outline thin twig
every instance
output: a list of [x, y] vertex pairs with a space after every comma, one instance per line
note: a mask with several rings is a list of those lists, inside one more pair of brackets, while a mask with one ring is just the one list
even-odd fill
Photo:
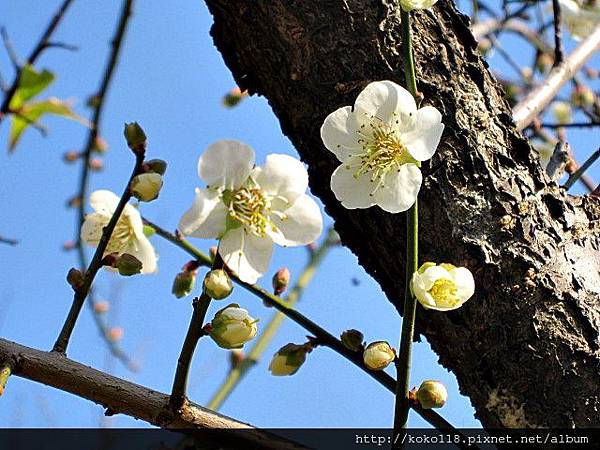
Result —
[[535, 89], [523, 100], [516, 105], [513, 109], [513, 119], [518, 129], [524, 129], [539, 115], [554, 98], [558, 93], [563, 85], [574, 76], [577, 72], [600, 48], [600, 25], [598, 25], [590, 35], [558, 66], [552, 69], [550, 73], [542, 85]]
[[565, 128], [587, 128], [600, 126], [600, 122], [575, 122], [573, 123], [562, 124], [560, 123], [542, 123], [540, 127], [552, 129]]
[[[73, 0], [64, 0], [58, 9], [44, 32], [38, 42], [36, 46], [26, 60], [26, 64], [33, 65], [42, 52], [47, 48], [47, 44], [57, 27], [60, 23]], [[7, 92], [0, 107], [0, 123], [5, 115], [9, 113], [9, 105], [18, 87], [23, 66], [20, 66], [16, 72], [13, 82]]]
[[13, 46], [7, 31], [5, 27], [0, 27], [0, 33], [2, 37], [3, 43], [8, 54], [9, 58], [15, 69], [17, 71], [20, 69], [21, 65], [19, 58], [16, 51]]
[[17, 245], [19, 241], [15, 239], [3, 237], [4, 236], [0, 236], [0, 243], [7, 244], [12, 246], [16, 246]]
[[94, 279], [102, 264], [102, 259], [113, 232], [124, 209], [131, 197], [130, 184], [134, 177], [141, 173], [144, 157], [144, 152], [140, 150], [134, 152], [136, 158], [135, 165], [126, 187], [112, 216], [108, 224], [104, 227], [103, 232], [93, 257], [85, 273], [82, 284], [75, 289], [73, 302], [64, 324], [53, 348], [54, 352], [65, 353], [74, 327], [85, 300], [89, 292]]
[[564, 58], [562, 43], [562, 34], [561, 27], [562, 23], [561, 14], [561, 8], [559, 0], [552, 0], [553, 11], [554, 19], [554, 36], [555, 46], [554, 51], [555, 55], [554, 62], [554, 66], [558, 66], [563, 62]]
[[[291, 307], [282, 299], [257, 285], [253, 285], [242, 281], [234, 275], [230, 275], [233, 281], [285, 315], [316, 337], [319, 344], [328, 347], [342, 356], [387, 388], [390, 392], [394, 392], [396, 385], [394, 378], [382, 371], [374, 371], [367, 368], [364, 364], [361, 353], [352, 351], [346, 348], [342, 342], [318, 325]], [[148, 220], [143, 218], [144, 223], [154, 229], [156, 234], [182, 249], [195, 259], [201, 265], [209, 268], [212, 264], [212, 259], [197, 249], [186, 240], [178, 237]], [[455, 428], [435, 411], [424, 409], [418, 406], [410, 405], [422, 418], [435, 427], [441, 430], [450, 430], [457, 432]], [[466, 444], [458, 446], [462, 448], [468, 448]], [[464, 443], [468, 442], [465, 437]]]
[[[84, 201], [87, 195], [90, 167], [89, 163], [98, 137], [105, 104], [105, 99], [119, 60], [120, 51], [123, 45], [127, 28], [132, 12], [133, 0], [124, 0], [117, 26], [111, 42], [111, 48], [97, 95], [93, 107], [91, 122], [84, 150], [81, 154], [82, 167], [79, 183], [79, 191], [77, 195], [81, 200], [77, 209], [76, 226], [76, 247], [81, 270], [88, 266], [83, 244], [80, 238], [81, 228], [85, 218], [85, 205]], [[89, 306], [100, 335], [107, 345], [110, 353], [132, 371], [136, 370], [137, 366], [121, 348], [118, 344], [107, 337], [109, 329], [104, 320], [94, 308], [94, 300], [90, 292], [91, 301]]]
[[572, 186], [589, 168], [600, 156], [600, 148], [593, 152], [588, 158], [576, 171], [572, 173], [563, 186], [565, 190], [569, 190]]

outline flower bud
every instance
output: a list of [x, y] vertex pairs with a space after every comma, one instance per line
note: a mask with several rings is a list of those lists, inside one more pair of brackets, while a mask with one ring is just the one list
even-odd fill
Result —
[[536, 62], [536, 69], [541, 73], [545, 73], [549, 70], [550, 70], [554, 62], [554, 58], [552, 54], [545, 52], [547, 53], [541, 53], [537, 59]]
[[581, 107], [588, 107], [593, 105], [595, 101], [595, 94], [588, 88], [584, 86], [577, 86], [575, 90], [572, 92], [571, 99], [574, 105]]
[[217, 246], [211, 246], [209, 249], [209, 253], [210, 257], [214, 260], [217, 254], [218, 248]]
[[218, 269], [209, 271], [203, 280], [203, 292], [214, 300], [221, 300], [229, 296], [234, 288], [231, 280], [226, 271], [222, 269]]
[[159, 159], [150, 159], [152, 160], [145, 161], [144, 165], [147, 171], [156, 173], [160, 175], [164, 175], [166, 171], [167, 167], [167, 163], [163, 160]]
[[223, 98], [223, 105], [230, 108], [235, 106], [240, 103], [242, 99], [248, 95], [246, 91], [241, 91], [240, 87], [236, 87], [229, 91]]
[[475, 288], [474, 280], [470, 271], [463, 267], [456, 267], [451, 264], [444, 263], [437, 265], [432, 262], [426, 262], [413, 274], [409, 287], [421, 305], [427, 309], [431, 309], [441, 311], [447, 311], [459, 308], [469, 299], [473, 296]]
[[124, 134], [128, 147], [134, 151], [144, 151], [146, 147], [147, 143], [147, 138], [144, 131], [140, 125], [136, 121], [131, 123], [125, 123]]
[[129, 276], [141, 273], [142, 267], [143, 265], [141, 261], [134, 256], [128, 253], [124, 253], [118, 257], [115, 263], [115, 267], [118, 271], [120, 275], [125, 276]]
[[553, 114], [556, 120], [560, 124], [566, 124], [571, 122], [571, 118], [572, 112], [571, 107], [568, 103], [564, 102], [555, 102], [553, 108]]
[[377, 341], [369, 344], [363, 353], [363, 361], [368, 368], [372, 370], [381, 370], [387, 367], [392, 362], [393, 362], [396, 356], [394, 349], [386, 342], [382, 341]]
[[229, 349], [238, 349], [243, 347], [243, 344], [252, 339], [257, 334], [257, 320], [253, 319], [245, 309], [241, 308], [236, 304], [230, 304], [225, 308], [217, 312], [211, 323], [211, 328], [210, 335], [217, 345], [222, 348]]
[[417, 400], [424, 409], [439, 408], [443, 407], [447, 400], [448, 395], [445, 387], [441, 382], [433, 380], [427, 380], [421, 384], [416, 394]]
[[91, 170], [98, 172], [104, 169], [104, 164], [102, 160], [98, 158], [94, 158], [89, 161], [89, 166]]
[[76, 291], [77, 290], [82, 286], [84, 281], [84, 277], [83, 273], [79, 270], [74, 268], [71, 268], [68, 272], [67, 277], [67, 281], [72, 288]]
[[77, 160], [81, 155], [79, 152], [75, 151], [67, 151], [63, 156], [63, 160], [66, 162], [71, 163], [77, 161]]
[[105, 153], [108, 149], [108, 145], [104, 139], [98, 136], [97, 136], [94, 141], [91, 149], [93, 152], [100, 153], [100, 154]]
[[353, 351], [361, 351], [363, 348], [363, 344], [364, 336], [360, 331], [353, 329], [343, 331], [341, 335], [341, 340], [345, 347]]
[[77, 245], [74, 241], [70, 240], [68, 240], [64, 242], [62, 247], [64, 251], [69, 251], [73, 250], [76, 246]]
[[68, 198], [67, 205], [68, 207], [75, 208], [79, 207], [81, 203], [81, 198], [78, 196], [74, 196], [69, 199]]
[[123, 328], [117, 327], [115, 327], [108, 330], [107, 334], [107, 338], [112, 342], [116, 342], [122, 339], [124, 332]]
[[106, 301], [96, 301], [98, 302], [94, 302], [93, 306], [94, 312], [101, 314], [109, 311], [110, 307], [109, 303]]
[[139, 201], [149, 202], [157, 198], [163, 185], [163, 181], [160, 174], [152, 172], [148, 172], [135, 176], [131, 183], [130, 188], [132, 195], [136, 197]]
[[243, 351], [237, 349], [233, 349], [235, 350], [230, 351], [229, 358], [230, 366], [231, 370], [235, 369], [241, 362], [245, 360], [246, 357]]
[[281, 295], [287, 288], [289, 284], [290, 278], [290, 272], [288, 268], [284, 267], [278, 270], [274, 275], [272, 279], [272, 284], [274, 291], [274, 295]]
[[196, 273], [193, 271], [184, 271], [177, 274], [174, 280], [172, 288], [172, 292], [177, 298], [181, 298], [187, 296], [192, 292], [195, 285], [196, 277]]
[[291, 343], [288, 343], [277, 351], [273, 357], [268, 368], [269, 371], [275, 376], [286, 376], [295, 374], [306, 360], [306, 354], [311, 351], [311, 347], [306, 345], [299, 345]]

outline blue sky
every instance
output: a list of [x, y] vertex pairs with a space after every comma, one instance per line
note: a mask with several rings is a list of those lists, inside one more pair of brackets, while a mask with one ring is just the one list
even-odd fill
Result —
[[[196, 173], [197, 158], [210, 143], [223, 138], [238, 139], [254, 147], [259, 164], [269, 152], [296, 154], [263, 97], [246, 99], [238, 108], [226, 109], [221, 106], [222, 95], [235, 85], [208, 35], [212, 19], [201, 0], [181, 0], [175, 8], [163, 9], [164, 2], [140, 0], [136, 5], [120, 63], [108, 97], [102, 135], [111, 148], [104, 158], [105, 171], [91, 174], [91, 190], [108, 189], [121, 193], [133, 163], [122, 137], [123, 122], [139, 121], [149, 137], [148, 156], [165, 159], [170, 163], [159, 200], [141, 206], [142, 214], [171, 231], [194, 198], [194, 188], [201, 185]], [[71, 291], [65, 280], [67, 270], [76, 264], [75, 254], [60, 250], [64, 241], [74, 239], [75, 211], [65, 207], [66, 200], [76, 193], [79, 167], [62, 162], [63, 152], [84, 146], [86, 130], [77, 123], [55, 118], [46, 118], [50, 133], [46, 139], [29, 129], [13, 156], [0, 150], [0, 235], [21, 239], [18, 247], [0, 246], [0, 336], [40, 349], [50, 349], [71, 303]], [[333, 352], [323, 348], [315, 350], [294, 377], [273, 377], [266, 371], [271, 354], [288, 342], [303, 342], [306, 332], [292, 322], [286, 322], [270, 347], [267, 356], [245, 379], [220, 411], [235, 418], [263, 427], [384, 427], [392, 426], [393, 395]], [[151, 238], [160, 255], [158, 275], [123, 278], [101, 271], [96, 284], [100, 297], [112, 300], [111, 322], [125, 330], [121, 346], [142, 365], [139, 373], [132, 373], [109, 357], [88, 310], [82, 313], [69, 348], [70, 358], [160, 391], [168, 392], [191, 312], [190, 299], [175, 299], [170, 292], [172, 279], [188, 258], [178, 249], [157, 237]], [[401, 320], [374, 281], [357, 264], [356, 258], [345, 248], [333, 248], [297, 309], [336, 335], [346, 328], [360, 328], [368, 341], [384, 339], [397, 346]], [[54, 71], [58, 78], [46, 94], [74, 100], [76, 110], [86, 117], [85, 99], [97, 89], [120, 7], [120, 1], [75, 1], [55, 39], [77, 45], [80, 51], [49, 50], [36, 66]], [[101, 407], [51, 388], [13, 377], [0, 401], [0, 427], [93, 427], [97, 426], [144, 427], [149, 425], [119, 414], [103, 422]], [[0, 0], [0, 22], [7, 27], [18, 53], [27, 55], [60, 1]], [[441, 367], [426, 342], [415, 345], [412, 384], [416, 385], [425, 379], [439, 379], [449, 387], [450, 399], [440, 412], [457, 427], [479, 426], [468, 399], [459, 394], [454, 376]], [[205, 404], [227, 373], [228, 355], [209, 339], [201, 340], [191, 372], [189, 395], [194, 402]], [[271, 265], [272, 272], [286, 264], [296, 276], [306, 259], [306, 249], [277, 249]], [[232, 298], [265, 324], [273, 312], [263, 307], [262, 302], [237, 288]], [[589, 130], [575, 136], [574, 146], [582, 155], [596, 148], [599, 133]], [[0, 51], [0, 72], [10, 80], [10, 64], [5, 53]], [[8, 127], [6, 121], [0, 127], [1, 147], [7, 142]], [[411, 414], [410, 426], [426, 426], [418, 416]], [[194, 239], [194, 243], [206, 251], [212, 243]], [[209, 312], [209, 317], [224, 304], [216, 302]], [[270, 275], [261, 283], [268, 287]]]

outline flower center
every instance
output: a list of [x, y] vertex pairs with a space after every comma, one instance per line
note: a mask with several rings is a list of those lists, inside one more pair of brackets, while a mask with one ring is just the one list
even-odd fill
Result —
[[445, 279], [437, 279], [429, 291], [435, 301], [437, 305], [448, 307], [455, 306], [459, 301], [457, 294], [457, 289], [456, 285], [453, 281]]
[[267, 226], [270, 222], [267, 215], [270, 203], [259, 188], [241, 188], [233, 193], [228, 206], [230, 217], [236, 220], [242, 224], [255, 235], [261, 237], [265, 237]]
[[371, 129], [370, 133], [364, 131], [365, 125], [362, 125], [359, 133], [358, 143], [362, 146], [363, 152], [357, 156], [360, 158], [360, 166], [353, 176], [357, 178], [367, 173], [371, 173], [371, 182], [377, 181], [376, 189], [383, 185], [384, 177], [390, 172], [395, 170], [399, 171], [400, 166], [407, 163], [415, 162], [406, 148], [398, 137], [396, 131], [389, 125], [382, 123], [371, 123], [369, 125]]
[[[105, 253], [121, 253], [126, 249], [130, 241], [135, 238], [135, 234], [130, 222], [127, 218], [122, 216], [117, 223], [107, 246]], [[107, 225], [109, 220], [107, 217]]]

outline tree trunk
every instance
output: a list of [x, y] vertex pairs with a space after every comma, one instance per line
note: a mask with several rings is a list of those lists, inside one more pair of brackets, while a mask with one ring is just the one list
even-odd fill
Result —
[[[461, 392], [469, 396], [484, 427], [546, 427], [599, 426], [600, 315], [597, 308], [600, 289], [598, 238], [600, 210], [597, 197], [570, 197], [542, 173], [534, 150], [512, 122], [511, 113], [502, 91], [478, 53], [466, 17], [458, 13], [451, 1], [440, 0], [432, 10], [416, 12], [413, 28], [419, 90], [424, 94], [424, 104], [431, 104], [442, 112], [446, 127], [438, 152], [423, 168], [425, 178], [420, 199], [421, 261], [449, 262], [471, 268], [476, 278], [476, 294], [464, 307], [450, 313], [418, 310], [418, 330], [428, 338], [442, 365], [456, 373]], [[319, 130], [324, 118], [339, 106], [352, 105], [358, 93], [370, 81], [389, 79], [404, 85], [401, 56], [400, 10], [398, 2], [387, 0], [274, 0], [270, 1], [206, 0], [214, 18], [213, 38], [240, 87], [267, 97], [284, 130], [309, 168], [311, 188], [334, 219], [343, 243], [358, 256], [360, 264], [380, 283], [390, 301], [400, 310], [404, 290], [405, 214], [391, 215], [376, 207], [365, 210], [345, 210], [330, 191], [329, 179], [338, 162], [321, 142]]]

